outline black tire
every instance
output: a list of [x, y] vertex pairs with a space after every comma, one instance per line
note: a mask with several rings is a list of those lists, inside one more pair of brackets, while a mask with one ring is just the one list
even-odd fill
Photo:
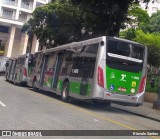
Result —
[[63, 85], [63, 88], [61, 94], [61, 98], [63, 102], [69, 102], [69, 82], [65, 82]]

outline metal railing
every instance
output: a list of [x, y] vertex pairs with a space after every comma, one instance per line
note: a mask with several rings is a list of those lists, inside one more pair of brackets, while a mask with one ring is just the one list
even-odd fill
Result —
[[17, 6], [18, 3], [14, 1], [8, 0], [3, 0], [2, 3], [5, 4], [12, 5], [13, 6]]

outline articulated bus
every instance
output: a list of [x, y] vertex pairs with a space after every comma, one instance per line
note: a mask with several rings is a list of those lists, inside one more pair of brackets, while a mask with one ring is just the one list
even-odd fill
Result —
[[7, 68], [6, 72], [5, 76], [6, 74], [6, 80], [14, 82], [15, 85], [16, 83], [21, 84], [26, 83], [28, 75], [29, 69], [29, 65], [32, 58], [33, 54], [27, 53], [28, 54], [21, 55], [16, 58], [11, 58], [9, 59]]
[[33, 55], [33, 57], [29, 64], [29, 71], [28, 69], [29, 73], [28, 71], [27, 85], [31, 87], [33, 87], [33, 89], [36, 89], [34, 86], [35, 81], [39, 81], [40, 73], [41, 75], [42, 65], [43, 51], [37, 51], [39, 52], [35, 52]]
[[61, 95], [63, 101], [67, 102], [69, 99], [69, 97], [86, 100], [91, 100], [96, 103], [99, 102], [106, 102], [108, 105], [112, 102], [118, 102], [123, 103], [126, 105], [138, 106], [142, 104], [144, 96], [145, 90], [147, 70], [147, 47], [135, 42], [118, 38], [112, 37], [108, 37], [104, 36], [79, 42], [76, 42], [68, 44], [45, 50], [45, 51], [36, 53], [33, 61], [37, 62], [31, 62], [34, 70], [31, 71], [31, 77], [27, 82], [35, 89], [40, 89], [49, 91]]

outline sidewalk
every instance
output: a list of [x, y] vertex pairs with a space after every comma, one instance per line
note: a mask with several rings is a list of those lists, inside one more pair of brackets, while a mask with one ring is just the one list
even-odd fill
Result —
[[136, 114], [136, 115], [151, 119], [155, 120], [160, 122], [160, 110], [153, 109], [152, 106], [153, 108], [153, 103], [144, 102], [143, 105], [138, 107], [124, 106], [116, 104], [113, 103], [112, 105], [111, 103], [111, 107], [125, 111], [130, 112], [128, 113]]

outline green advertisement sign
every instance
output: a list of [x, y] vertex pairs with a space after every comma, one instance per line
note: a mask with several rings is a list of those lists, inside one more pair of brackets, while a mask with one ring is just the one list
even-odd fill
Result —
[[110, 91], [108, 92], [116, 93], [120, 94], [133, 95], [137, 94], [139, 85], [140, 84], [141, 76], [141, 71], [140, 73], [136, 73], [124, 71], [110, 68], [111, 67], [106, 66], [106, 78], [107, 82], [106, 80], [107, 85], [106, 85], [108, 90]]

